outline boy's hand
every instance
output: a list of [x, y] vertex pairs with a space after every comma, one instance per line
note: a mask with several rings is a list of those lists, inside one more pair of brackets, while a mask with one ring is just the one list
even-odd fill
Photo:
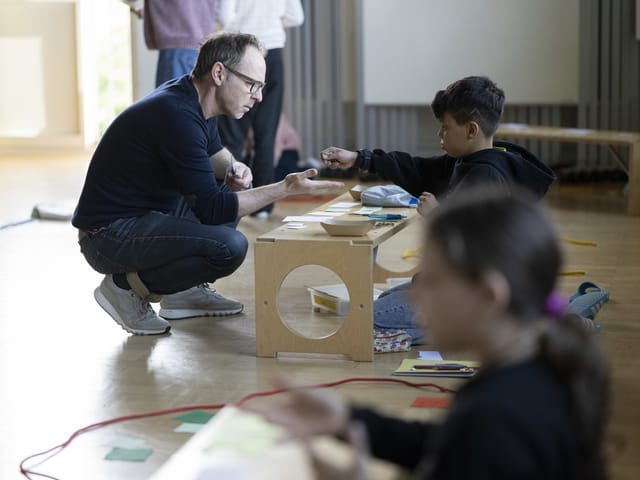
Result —
[[431, 193], [427, 192], [423, 192], [419, 198], [419, 202], [417, 208], [418, 213], [423, 217], [426, 217], [430, 211], [431, 211], [439, 205], [439, 203], [435, 196]]
[[336, 168], [347, 169], [353, 167], [356, 161], [358, 154], [355, 152], [336, 147], [330, 147], [325, 149], [320, 153], [320, 157], [324, 164], [331, 169], [338, 169]]
[[297, 173], [292, 173], [286, 176], [284, 180], [286, 191], [288, 195], [310, 194], [324, 191], [325, 190], [334, 190], [344, 188], [344, 182], [311, 180], [310, 177], [316, 176], [319, 172], [315, 169], [309, 169], [305, 171]]

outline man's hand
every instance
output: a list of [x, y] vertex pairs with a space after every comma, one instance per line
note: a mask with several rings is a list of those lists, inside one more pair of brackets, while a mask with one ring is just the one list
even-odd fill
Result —
[[226, 173], [225, 182], [230, 189], [234, 191], [240, 191], [249, 188], [252, 182], [253, 178], [251, 170], [246, 164], [236, 161], [232, 161], [230, 167]]
[[430, 211], [431, 211], [439, 205], [439, 203], [435, 196], [431, 193], [427, 192], [423, 192], [419, 198], [419, 202], [417, 208], [418, 213], [423, 217], [426, 217]]
[[310, 180], [310, 177], [316, 176], [319, 172], [315, 169], [309, 169], [305, 171], [297, 173], [292, 173], [286, 176], [284, 180], [285, 188], [287, 195], [293, 195], [310, 194], [324, 191], [325, 190], [333, 190], [340, 189], [345, 187], [344, 183], [332, 181], [322, 181]]
[[320, 157], [324, 164], [331, 169], [347, 169], [353, 167], [356, 161], [358, 154], [355, 152], [336, 147], [330, 147], [325, 149], [320, 153]]
[[290, 174], [286, 176], [284, 180], [275, 183], [237, 192], [238, 200], [238, 216], [242, 217], [280, 199], [293, 195], [305, 195], [329, 192], [338, 189], [344, 188], [343, 182], [309, 180], [318, 173], [316, 169], [310, 169], [303, 172]]

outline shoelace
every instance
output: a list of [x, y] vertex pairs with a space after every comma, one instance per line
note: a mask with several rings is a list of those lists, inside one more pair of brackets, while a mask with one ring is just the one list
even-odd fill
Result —
[[204, 284], [197, 285], [197, 288], [203, 291], [203, 293], [207, 294], [215, 294], [218, 296], [220, 295], [218, 294], [216, 294], [216, 289], [215, 288], [211, 288], [207, 283], [202, 283]]
[[131, 297], [135, 300], [136, 308], [139, 314], [144, 316], [148, 315], [152, 312], [154, 313], [150, 303], [145, 301], [132, 291], [130, 291]]

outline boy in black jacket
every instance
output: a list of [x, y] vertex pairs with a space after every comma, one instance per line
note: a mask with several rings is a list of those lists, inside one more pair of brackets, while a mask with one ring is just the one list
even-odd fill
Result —
[[[555, 179], [554, 172], [525, 149], [507, 142], [494, 142], [493, 138], [501, 118], [505, 99], [504, 92], [487, 77], [472, 76], [458, 80], [436, 94], [431, 106], [434, 114], [441, 124], [438, 134], [444, 155], [425, 158], [413, 156], [404, 152], [362, 149], [356, 152], [334, 147], [327, 148], [321, 152], [321, 159], [330, 169], [357, 167], [375, 174], [398, 185], [420, 199], [418, 210], [424, 215], [438, 204], [438, 199], [467, 188], [479, 185], [501, 185], [508, 190], [513, 185], [521, 186], [541, 199]], [[380, 329], [399, 329], [407, 331], [411, 335], [414, 344], [424, 343], [424, 333], [416, 326], [408, 297], [408, 283], [387, 291], [374, 303], [374, 326]]]

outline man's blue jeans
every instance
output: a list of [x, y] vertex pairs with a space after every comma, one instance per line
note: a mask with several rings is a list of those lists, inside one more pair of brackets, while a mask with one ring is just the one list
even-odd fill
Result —
[[428, 342], [424, 331], [419, 327], [414, 309], [409, 297], [409, 293], [411, 286], [411, 281], [392, 288], [382, 293], [374, 303], [374, 327], [378, 329], [397, 329], [406, 331], [412, 338], [412, 344], [423, 344]]
[[221, 225], [207, 225], [200, 223], [191, 210], [181, 203], [175, 213], [167, 214], [153, 211], [139, 217], [116, 220], [98, 233], [84, 237], [79, 240], [81, 251], [90, 265], [98, 272], [106, 274], [137, 272], [141, 280], [153, 294], [169, 294], [178, 292], [206, 282], [213, 282], [234, 272], [243, 263], [249, 245], [246, 237], [235, 229], [237, 223]]
[[185, 48], [159, 49], [156, 74], [156, 87], [167, 81], [181, 76], [185, 74], [190, 74], [196, 62], [197, 58], [198, 50]]

